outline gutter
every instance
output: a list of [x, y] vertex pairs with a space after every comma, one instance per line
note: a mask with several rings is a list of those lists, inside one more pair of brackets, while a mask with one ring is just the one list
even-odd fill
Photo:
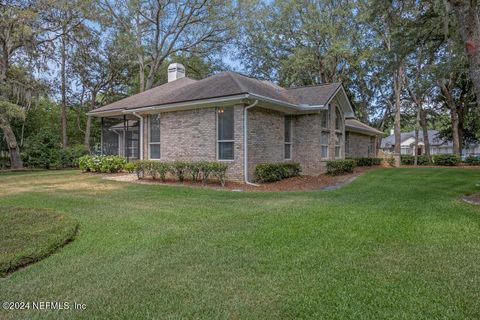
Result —
[[232, 95], [232, 96], [198, 100], [187, 101], [154, 106], [141, 107], [134, 109], [127, 110], [123, 109], [117, 109], [100, 112], [95, 112], [95, 111], [87, 113], [87, 115], [96, 116], [107, 116], [113, 113], [118, 113], [122, 114], [127, 113], [142, 112], [147, 112], [153, 110], [161, 110], [179, 107], [192, 107], [200, 105], [204, 107], [209, 104], [216, 104], [228, 102], [233, 102], [241, 100], [253, 99], [262, 101], [280, 106], [282, 106], [297, 112], [312, 112], [327, 109], [327, 105], [313, 105], [309, 106], [299, 105], [279, 100], [256, 94], [244, 93], [245, 94]]
[[256, 101], [246, 107], [245, 105], [244, 112], [244, 179], [246, 184], [259, 187], [258, 186], [260, 185], [249, 182], [248, 177], [248, 111], [249, 109], [254, 107], [258, 104], [258, 100], [254, 100]]

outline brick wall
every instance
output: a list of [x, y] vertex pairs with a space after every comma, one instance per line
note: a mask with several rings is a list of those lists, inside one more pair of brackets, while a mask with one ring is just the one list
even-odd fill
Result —
[[[197, 161], [201, 160], [212, 161], [217, 161], [216, 116], [216, 108], [205, 108], [185, 111], [162, 112], [160, 122], [161, 142], [160, 146], [161, 150], [161, 160], [166, 161], [173, 161], [177, 160], [190, 161]], [[234, 114], [235, 120], [234, 135], [235, 143], [234, 160], [228, 162], [230, 167], [227, 173], [227, 179], [232, 180], [243, 181], [243, 106], [239, 105], [230, 107], [235, 108]], [[145, 116], [144, 133], [144, 159], [149, 159], [149, 154], [148, 139], [149, 125], [148, 116]]]
[[251, 182], [254, 178], [254, 174], [255, 166], [260, 163], [269, 163], [284, 162], [284, 114], [276, 111], [269, 110], [259, 107], [255, 107], [248, 110], [248, 147], [249, 179]]
[[[375, 157], [376, 154], [375, 149], [376, 148], [375, 137], [370, 136], [355, 132], [347, 131], [347, 137], [348, 141], [346, 142], [347, 148], [346, 153], [346, 157]], [[372, 151], [369, 155], [369, 145], [374, 146]]]
[[326, 162], [321, 160], [321, 156], [320, 135], [321, 131], [320, 122], [320, 114], [309, 114], [307, 115], [299, 115], [294, 118], [293, 133], [293, 161], [299, 163], [302, 167], [302, 173], [306, 175], [317, 175], [325, 171], [326, 166]]

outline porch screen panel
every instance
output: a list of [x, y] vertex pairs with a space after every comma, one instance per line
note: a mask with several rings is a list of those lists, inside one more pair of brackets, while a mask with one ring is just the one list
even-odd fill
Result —
[[126, 151], [125, 149], [126, 157], [130, 160], [138, 160], [139, 158], [140, 137], [139, 133], [139, 121], [133, 120], [127, 120], [126, 146]]
[[121, 119], [109, 118], [103, 118], [102, 125], [102, 140], [101, 153], [104, 155], [123, 155], [123, 146], [121, 145], [123, 132], [123, 122]]

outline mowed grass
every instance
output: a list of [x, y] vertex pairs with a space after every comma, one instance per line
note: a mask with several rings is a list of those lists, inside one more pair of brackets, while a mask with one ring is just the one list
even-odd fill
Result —
[[0, 311], [0, 319], [373, 319], [480, 319], [480, 207], [460, 201], [461, 195], [479, 191], [480, 171], [471, 169], [382, 169], [366, 173], [346, 187], [332, 191], [293, 193], [246, 193], [131, 184], [108, 181], [74, 171], [31, 173], [0, 175], [0, 205], [56, 209], [79, 221], [80, 228], [75, 240], [51, 256], [0, 280], [0, 301], [55, 301], [86, 304], [86, 310], [47, 311], [43, 310]]
[[0, 207], [0, 277], [21, 267], [37, 261], [48, 256], [74, 238], [78, 225], [75, 220], [50, 209], [26, 208]]

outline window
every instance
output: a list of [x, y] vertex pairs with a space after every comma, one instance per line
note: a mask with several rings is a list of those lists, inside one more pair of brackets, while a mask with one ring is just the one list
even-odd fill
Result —
[[321, 134], [320, 140], [321, 148], [321, 158], [325, 159], [328, 158], [329, 137], [329, 132], [322, 131]]
[[350, 151], [350, 134], [347, 132], [346, 131], [345, 138], [345, 153], [348, 155]]
[[149, 120], [149, 158], [152, 159], [160, 159], [161, 155], [160, 154], [160, 114], [156, 114], [154, 115], [150, 115]]
[[293, 159], [292, 158], [292, 120], [291, 116], [285, 116], [284, 119], [284, 159], [289, 160]]
[[336, 107], [335, 110], [335, 129], [338, 130], [342, 130], [343, 128], [342, 123], [343, 121], [341, 113], [338, 107]]
[[324, 128], [328, 129], [329, 127], [328, 122], [329, 124], [329, 114], [328, 110], [323, 110], [320, 112], [321, 122], [321, 127]]
[[337, 133], [335, 136], [335, 157], [336, 159], [341, 158], [341, 145], [342, 135]]
[[218, 148], [218, 160], [234, 160], [234, 110], [231, 106], [230, 108], [217, 108], [217, 116]]

